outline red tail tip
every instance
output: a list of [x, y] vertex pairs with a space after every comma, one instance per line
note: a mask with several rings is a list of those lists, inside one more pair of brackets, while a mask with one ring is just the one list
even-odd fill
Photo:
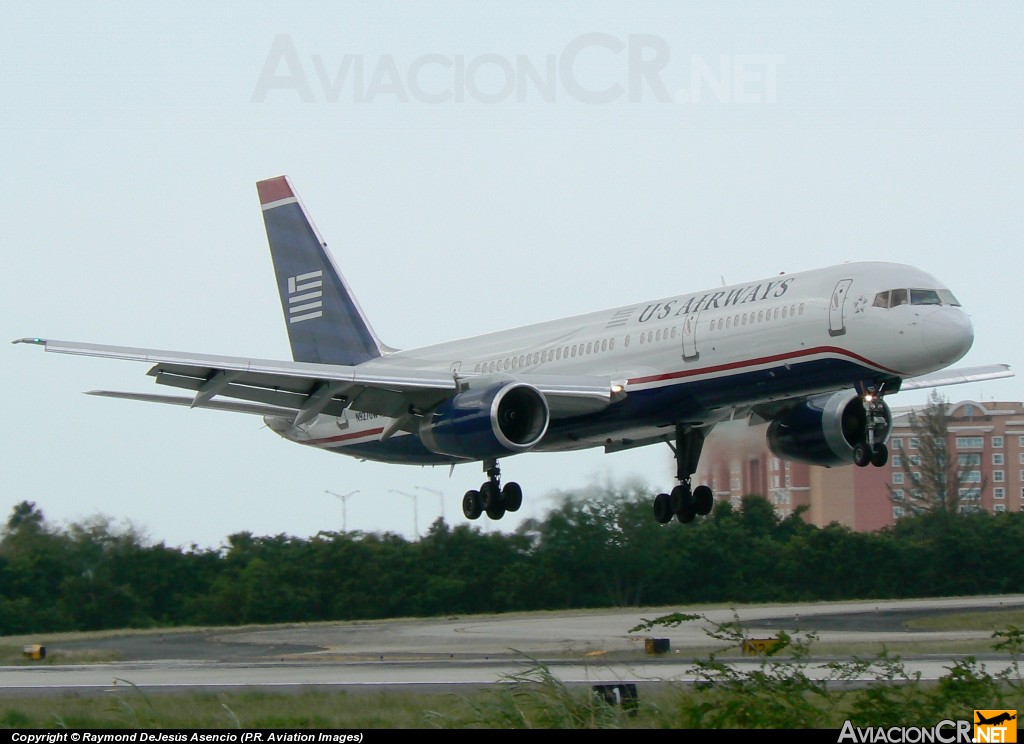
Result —
[[263, 205], [283, 199], [295, 197], [286, 176], [280, 176], [275, 178], [264, 180], [257, 183], [257, 188], [261, 205]]

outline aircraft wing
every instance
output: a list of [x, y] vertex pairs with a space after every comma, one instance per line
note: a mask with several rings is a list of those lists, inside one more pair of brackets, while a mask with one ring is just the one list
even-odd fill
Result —
[[[461, 384], [477, 385], [515, 378], [456, 377], [451, 374], [388, 366], [384, 360], [358, 366], [349, 366], [233, 357], [31, 338], [14, 341], [42, 346], [49, 352], [146, 362], [153, 365], [148, 372], [157, 383], [196, 392], [193, 398], [98, 391], [92, 394], [129, 399], [264, 414], [294, 413], [296, 425], [307, 422], [320, 413], [338, 416], [346, 408], [393, 418], [407, 417], [411, 408], [426, 412], [455, 393]], [[622, 393], [613, 394], [613, 382], [596, 378], [532, 377], [528, 379], [546, 396], [553, 419], [597, 411], [607, 406]], [[215, 395], [246, 401], [252, 405], [211, 403]]]
[[948, 385], [976, 382], [1011, 377], [1015, 376], [1007, 364], [992, 365], [943, 370], [928, 374], [903, 380], [900, 389], [902, 391], [938, 387]]

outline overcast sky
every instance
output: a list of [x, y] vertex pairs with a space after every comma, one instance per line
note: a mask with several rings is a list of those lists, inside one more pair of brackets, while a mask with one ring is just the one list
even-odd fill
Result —
[[[973, 318], [977, 341], [962, 365], [1004, 362], [1024, 371], [1020, 317], [1024, 173], [1024, 6], [1016, 2], [958, 3], [481, 3], [13, 3], [1, 0], [0, 46], [3, 156], [0, 228], [3, 339], [29, 336], [264, 358], [290, 359], [254, 182], [289, 174], [379, 335], [390, 346], [407, 348], [542, 320], [853, 260], [892, 260], [924, 267], [952, 288]], [[83, 396], [91, 388], [161, 393], [140, 364], [65, 356], [4, 344], [2, 362], [6, 385], [0, 512], [27, 498], [58, 524], [104, 514], [172, 545], [217, 547], [231, 533], [308, 535], [341, 528], [345, 493], [349, 530], [422, 532], [440, 515], [461, 524], [460, 496], [484, 477], [478, 464], [433, 469], [368, 463], [287, 443], [249, 416]], [[527, 454], [502, 460], [503, 476], [522, 483], [527, 498], [519, 516], [543, 516], [551, 493], [597, 482], [643, 477], [655, 492], [673, 485], [670, 449], [662, 445], [626, 453]], [[1021, 400], [1024, 386], [1018, 378], [946, 391], [955, 398]], [[923, 400], [906, 393], [891, 400], [896, 406]]]

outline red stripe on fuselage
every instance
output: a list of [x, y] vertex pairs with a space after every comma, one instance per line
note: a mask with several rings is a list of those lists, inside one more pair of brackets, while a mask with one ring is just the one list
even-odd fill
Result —
[[301, 443], [306, 444], [315, 445], [338, 442], [353, 439], [365, 437], [376, 436], [383, 433], [384, 427], [357, 432], [353, 432], [332, 437], [308, 440]]
[[780, 362], [791, 359], [820, 354], [832, 354], [849, 357], [867, 365], [892, 374], [902, 376], [899, 372], [873, 362], [859, 355], [838, 347], [827, 346], [730, 363], [690, 370], [683, 370], [675, 372], [636, 378], [628, 380], [628, 384], [633, 385], [690, 377], [728, 371]]

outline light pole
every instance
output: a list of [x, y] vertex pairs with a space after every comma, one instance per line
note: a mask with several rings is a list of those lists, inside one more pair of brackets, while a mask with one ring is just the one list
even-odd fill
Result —
[[393, 489], [389, 489], [389, 492], [401, 495], [411, 499], [413, 501], [414, 509], [414, 533], [417, 539], [419, 537], [418, 524], [418, 495], [414, 494], [410, 494], [405, 492]]
[[358, 489], [345, 494], [339, 494], [326, 489], [324, 493], [334, 496], [342, 501], [343, 507], [343, 532], [347, 532], [347, 502], [348, 498], [360, 492]]
[[439, 498], [440, 516], [442, 521], [444, 521], [444, 495], [443, 491], [416, 485], [415, 488], [432, 493], [438, 496]]

